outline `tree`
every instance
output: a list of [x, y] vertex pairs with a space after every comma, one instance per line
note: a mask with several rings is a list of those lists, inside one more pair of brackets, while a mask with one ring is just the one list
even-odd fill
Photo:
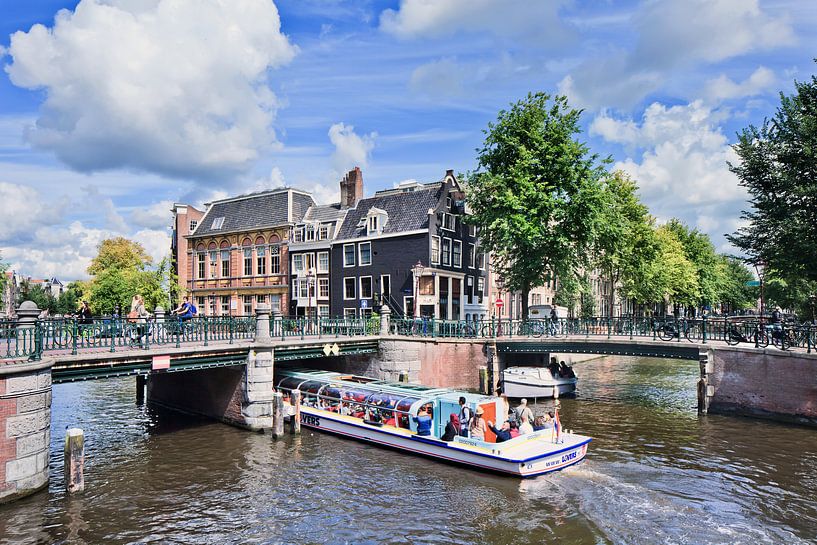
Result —
[[152, 264], [152, 259], [140, 243], [121, 237], [103, 240], [98, 246], [98, 254], [92, 260], [87, 270], [89, 274], [96, 275], [102, 272], [114, 269], [121, 270], [144, 270]]
[[87, 288], [84, 282], [75, 281], [68, 284], [63, 292], [57, 301], [56, 308], [56, 312], [60, 314], [67, 315], [75, 313], [79, 308], [79, 304], [83, 297], [83, 290]]
[[731, 256], [719, 255], [718, 260], [717, 275], [718, 295], [717, 300], [722, 304], [722, 310], [731, 312], [752, 307], [757, 299], [759, 289], [747, 285], [750, 281], [754, 280], [754, 276], [742, 260]]
[[639, 277], [640, 271], [655, 257], [642, 250], [652, 235], [653, 221], [646, 206], [641, 201], [637, 194], [638, 186], [623, 171], [616, 171], [603, 180], [603, 189], [604, 205], [602, 210], [603, 218], [599, 227], [594, 247], [595, 265], [609, 282], [611, 291], [609, 305], [609, 315], [613, 317], [616, 286], [621, 282], [630, 284]]
[[711, 240], [708, 235], [695, 229], [691, 229], [679, 220], [673, 219], [667, 223], [667, 227], [682, 244], [686, 258], [694, 267], [697, 279], [698, 289], [698, 296], [696, 300], [690, 302], [689, 304], [700, 307], [711, 306], [718, 301], [720, 293], [719, 288], [719, 259]]
[[796, 93], [791, 96], [780, 95], [780, 104], [772, 120], [766, 119], [760, 127], [750, 126], [742, 131], [734, 148], [741, 162], [729, 165], [749, 194], [750, 209], [743, 212], [741, 217], [749, 223], [727, 238], [754, 261], [763, 260], [772, 272], [776, 271], [783, 277], [817, 281], [817, 169], [817, 77], [812, 76], [810, 81], [796, 83]]
[[52, 314], [56, 309], [56, 301], [51, 292], [47, 290], [41, 285], [32, 283], [27, 277], [21, 281], [18, 295], [18, 299], [16, 303], [18, 306], [25, 301], [31, 301], [36, 304], [40, 310], [47, 310]]
[[496, 122], [489, 124], [483, 146], [478, 152], [478, 168], [468, 178], [467, 200], [472, 214], [467, 220], [479, 227], [482, 248], [491, 252], [494, 270], [504, 278], [508, 289], [522, 291], [523, 315], [528, 315], [528, 296], [530, 289], [543, 284], [551, 274], [563, 282], [587, 265], [589, 252], [601, 219], [602, 195], [600, 179], [605, 172], [596, 155], [590, 154], [586, 145], [578, 141], [580, 110], [570, 108], [566, 97], [535, 93], [499, 112]]

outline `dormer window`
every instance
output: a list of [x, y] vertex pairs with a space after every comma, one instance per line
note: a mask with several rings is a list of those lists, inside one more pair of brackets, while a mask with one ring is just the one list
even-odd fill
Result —
[[377, 234], [381, 234], [388, 220], [388, 214], [383, 210], [377, 208], [373, 208], [369, 210], [365, 219], [365, 225], [367, 230], [367, 234], [372, 235]]
[[378, 224], [379, 226], [378, 220], [380, 219], [376, 216], [372, 216], [370, 217], [369, 218], [369, 225], [368, 229], [370, 233], [373, 232], [377, 232], [379, 229]]
[[321, 240], [327, 240], [329, 237], [329, 226], [327, 225], [321, 225], [319, 228], [318, 235], [318, 239]]
[[211, 228], [215, 230], [221, 229], [223, 226], [225, 218], [223, 217], [218, 217], [213, 220]]
[[302, 227], [298, 227], [294, 229], [293, 237], [293, 241], [297, 243], [299, 242], [303, 242], [304, 240], [304, 228]]
[[314, 241], [315, 239], [315, 235], [316, 235], [314, 226], [310, 225], [306, 227], [306, 237], [305, 237], [307, 241]]

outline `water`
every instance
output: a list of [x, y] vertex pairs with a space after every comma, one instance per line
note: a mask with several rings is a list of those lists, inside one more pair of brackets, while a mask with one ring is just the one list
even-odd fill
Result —
[[[699, 418], [695, 410], [696, 363], [648, 359], [604, 358], [578, 364], [580, 396], [562, 400], [563, 424], [594, 437], [586, 462], [563, 472], [524, 481], [478, 473], [305, 430], [302, 435], [279, 441], [219, 424], [135, 406], [133, 378], [54, 386], [50, 491], [0, 508], [0, 543], [301, 543], [531, 544], [536, 543], [722, 543], [727, 544], [814, 543], [817, 536], [817, 430], [745, 419], [713, 416]], [[81, 426], [86, 432], [86, 493], [69, 498], [62, 492], [62, 432], [68, 426]]]

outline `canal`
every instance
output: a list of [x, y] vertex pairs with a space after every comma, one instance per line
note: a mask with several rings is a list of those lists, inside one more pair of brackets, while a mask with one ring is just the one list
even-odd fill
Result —
[[[601, 358], [576, 365], [581, 393], [574, 399], [562, 399], [564, 425], [594, 437], [587, 461], [564, 472], [525, 481], [477, 473], [304, 430], [303, 435], [278, 441], [218, 424], [135, 406], [133, 378], [54, 386], [51, 452], [51, 486], [46, 492], [0, 508], [0, 543], [299, 543], [533, 544], [538, 543], [814, 543], [817, 529], [817, 430], [747, 419], [696, 415], [695, 404], [696, 363], [640, 358]], [[77, 425], [86, 431], [86, 493], [69, 499], [62, 491], [62, 443], [65, 427]]]

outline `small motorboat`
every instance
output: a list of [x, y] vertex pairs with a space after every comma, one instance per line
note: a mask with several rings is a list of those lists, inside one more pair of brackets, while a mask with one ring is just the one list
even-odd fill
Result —
[[506, 368], [502, 374], [502, 384], [503, 392], [510, 398], [552, 398], [576, 392], [577, 378], [570, 367], [565, 368], [570, 372], [564, 373], [569, 376], [561, 376], [559, 371], [553, 371], [547, 367], [529, 367], [521, 366]]

